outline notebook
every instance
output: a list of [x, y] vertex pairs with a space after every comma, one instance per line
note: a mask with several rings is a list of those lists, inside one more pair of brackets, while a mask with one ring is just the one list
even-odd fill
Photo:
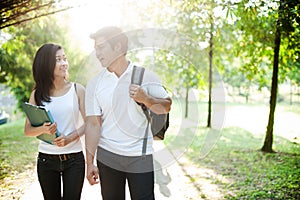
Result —
[[[37, 127], [43, 125], [44, 122], [49, 122], [54, 123], [54, 121], [50, 111], [44, 107], [31, 104], [27, 102], [22, 103], [22, 105], [24, 111], [32, 126]], [[54, 139], [60, 135], [58, 129], [56, 133], [52, 135], [44, 133], [36, 137], [39, 139], [50, 144], [53, 144]]]

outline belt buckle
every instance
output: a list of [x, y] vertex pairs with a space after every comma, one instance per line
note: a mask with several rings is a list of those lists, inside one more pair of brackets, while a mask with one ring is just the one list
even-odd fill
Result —
[[67, 160], [67, 156], [64, 154], [60, 155], [59, 156], [60, 161], [66, 161]]

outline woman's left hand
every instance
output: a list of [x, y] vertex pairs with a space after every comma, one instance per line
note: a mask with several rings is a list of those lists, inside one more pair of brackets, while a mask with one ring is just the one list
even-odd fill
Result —
[[54, 144], [58, 146], [59, 147], [61, 147], [65, 146], [69, 143], [68, 138], [64, 135], [62, 134], [54, 140]]

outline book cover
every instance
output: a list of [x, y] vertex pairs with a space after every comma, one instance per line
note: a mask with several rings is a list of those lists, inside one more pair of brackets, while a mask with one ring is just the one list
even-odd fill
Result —
[[[52, 118], [51, 112], [44, 107], [40, 106], [38, 106], [25, 102], [26, 103], [22, 103], [22, 107], [32, 126], [36, 127], [39, 126], [43, 125], [44, 122], [49, 122], [54, 123], [53, 116]], [[53, 144], [54, 139], [60, 135], [59, 131], [57, 130], [56, 134], [51, 135], [49, 134], [42, 134], [36, 137], [39, 139], [50, 144]]]

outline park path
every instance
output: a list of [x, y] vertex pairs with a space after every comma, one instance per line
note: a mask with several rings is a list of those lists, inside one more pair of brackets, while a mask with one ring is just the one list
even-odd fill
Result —
[[[252, 133], [252, 134], [264, 137], [268, 121], [269, 113], [269, 107], [266, 105], [265, 107], [257, 106], [258, 107], [252, 106], [253, 107], [241, 106], [236, 106], [226, 111], [226, 117], [224, 127], [236, 126], [244, 129]], [[290, 111], [286, 111], [283, 107], [277, 106], [275, 115], [273, 131], [275, 137], [279, 136], [288, 140], [300, 143], [300, 134], [299, 127], [300, 115]], [[235, 117], [239, 115], [241, 117]]]

